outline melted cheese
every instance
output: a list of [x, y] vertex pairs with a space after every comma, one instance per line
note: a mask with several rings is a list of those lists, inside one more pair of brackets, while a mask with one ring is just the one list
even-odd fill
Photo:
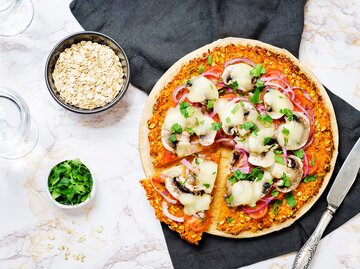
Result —
[[[240, 90], [244, 90], [247, 91], [252, 89], [253, 87], [252, 80], [252, 76], [250, 75], [250, 71], [254, 68], [249, 65], [244, 63], [241, 63], [232, 65], [226, 67], [222, 75], [222, 77], [223, 81], [227, 84], [231, 84], [235, 82], [237, 82], [238, 85]], [[230, 76], [230, 80], [228, 79]]]
[[184, 176], [185, 170], [185, 166], [183, 165], [179, 165], [172, 167], [162, 171], [160, 174], [163, 176], [170, 178], [174, 178], [180, 176]]
[[285, 148], [289, 150], [294, 150], [300, 147], [302, 140], [304, 132], [304, 128], [302, 124], [297, 122], [294, 120], [286, 122], [279, 127], [279, 131], [278, 133], [277, 140], [280, 146]]
[[252, 152], [257, 153], [261, 153], [267, 151], [269, 148], [269, 146], [264, 144], [264, 139], [267, 137], [272, 137], [274, 134], [274, 129], [272, 128], [265, 128], [257, 132], [257, 136], [254, 132], [249, 136], [249, 150]]
[[265, 155], [261, 154], [257, 154], [250, 152], [250, 155], [248, 159], [249, 163], [250, 163], [253, 165], [262, 167], [266, 168], [272, 166], [275, 162], [275, 153], [272, 151], [268, 151]]
[[279, 111], [282, 109], [288, 109], [293, 110], [294, 107], [292, 103], [288, 97], [284, 94], [277, 90], [273, 89], [268, 89], [264, 96], [264, 102], [267, 107], [271, 108], [272, 111], [266, 113], [274, 119], [276, 119], [281, 118], [284, 114]]
[[179, 199], [180, 203], [184, 205], [184, 213], [188, 215], [193, 215], [201, 211], [208, 210], [211, 202], [211, 196], [208, 194], [204, 194], [201, 196], [196, 196], [192, 194], [187, 193], [183, 193], [180, 197]]
[[[195, 169], [199, 169], [199, 171], [196, 176], [196, 185], [202, 188], [203, 188], [206, 193], [211, 193], [213, 189], [215, 180], [217, 175], [217, 170], [218, 168], [217, 163], [214, 162], [209, 160], [199, 158], [195, 158], [192, 163], [192, 164]], [[197, 161], [200, 164], [196, 164], [196, 159]]]
[[219, 116], [220, 120], [222, 123], [222, 127], [225, 133], [229, 134], [229, 127], [232, 127], [237, 126], [243, 123], [244, 118], [244, 114], [242, 106], [240, 103], [235, 103], [235, 102], [224, 99], [220, 99], [216, 101], [214, 105], [214, 109]]
[[265, 195], [262, 192], [263, 189], [264, 179], [262, 181], [254, 182], [245, 180], [241, 181], [239, 181], [233, 185], [232, 184], [231, 192], [233, 199], [233, 203], [237, 205], [244, 205], [255, 206], [257, 201]]
[[187, 87], [189, 90], [187, 97], [190, 102], [202, 102], [206, 100], [214, 100], [219, 98], [218, 90], [217, 89], [215, 85], [208, 79], [203, 76], [199, 76], [190, 80], [191, 84], [191, 87]]
[[163, 127], [162, 125], [163, 130], [165, 130], [170, 131], [173, 124], [177, 123], [184, 129], [187, 124], [187, 120], [181, 113], [178, 107], [174, 108], [171, 108], [167, 111], [164, 122]]

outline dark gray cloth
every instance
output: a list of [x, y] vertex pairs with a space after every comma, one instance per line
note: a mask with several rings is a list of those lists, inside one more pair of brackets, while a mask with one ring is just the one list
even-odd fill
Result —
[[131, 70], [131, 84], [149, 93], [156, 82], [167, 69], [181, 57], [198, 48], [220, 38], [231, 36], [257, 39], [287, 49], [297, 57], [303, 28], [303, 11], [304, 4], [303, 0], [289, 0], [285, 1], [275, 0], [258, 1], [244, 0], [223, 1], [219, 0], [187, 0], [183, 1], [165, 0], [150, 1], [144, 0], [101, 0], [74, 0], [70, 6], [71, 10], [76, 18], [86, 30], [98, 31], [107, 34], [119, 42], [129, 57]]
[[[178, 59], [197, 48], [223, 37], [232, 36], [257, 39], [287, 49], [297, 56], [303, 27], [303, 1], [277, 1], [273, 0], [263, 1], [247, 1], [243, 0], [229, 1], [213, 0], [169, 1], [161, 0], [157, 1], [93, 0], [74, 0], [70, 6], [74, 15], [85, 29], [99, 31], [109, 35], [121, 44], [129, 56], [132, 74], [131, 81], [134, 85], [148, 92], [164, 72]], [[172, 232], [163, 224], [163, 229], [174, 268], [235, 268], [294, 251], [299, 249], [313, 231], [326, 207], [326, 194], [324, 194], [306, 215], [287, 229], [258, 238], [236, 240], [217, 237], [206, 234], [198, 247], [193, 246], [180, 239], [177, 233]], [[339, 154], [334, 174], [326, 191], [327, 193], [340, 167], [360, 134], [360, 113], [338, 97], [328, 92], [335, 108], [340, 132], [340, 143]], [[326, 233], [334, 230], [359, 212], [360, 183], [358, 179], [327, 229]]]

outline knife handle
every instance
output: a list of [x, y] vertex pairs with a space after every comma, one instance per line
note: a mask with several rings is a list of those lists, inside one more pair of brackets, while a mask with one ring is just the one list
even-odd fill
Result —
[[297, 254], [294, 261], [292, 268], [293, 269], [307, 269], [309, 266], [316, 251], [319, 242], [327, 226], [333, 217], [333, 213], [334, 214], [336, 210], [333, 206], [328, 206], [326, 210], [323, 214], [315, 230], [308, 240], [306, 242], [304, 245]]

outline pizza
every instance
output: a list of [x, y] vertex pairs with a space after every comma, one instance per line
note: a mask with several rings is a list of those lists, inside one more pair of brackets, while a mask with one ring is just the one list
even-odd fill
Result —
[[330, 179], [337, 155], [338, 143], [338, 133], [334, 110], [325, 89], [312, 73], [300, 64], [298, 60], [287, 51], [258, 41], [238, 38], [225, 38], [205, 46], [187, 55], [174, 64], [155, 85], [145, 106], [140, 127], [139, 141], [142, 164], [147, 178], [140, 181], [157, 218], [167, 225], [189, 243], [198, 244], [204, 232], [224, 237], [241, 238], [260, 236], [289, 226], [309, 210], [324, 190]]

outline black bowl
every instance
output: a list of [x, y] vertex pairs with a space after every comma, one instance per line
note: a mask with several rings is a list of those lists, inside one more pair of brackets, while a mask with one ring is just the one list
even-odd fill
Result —
[[[129, 84], [130, 76], [130, 71], [129, 62], [127, 57], [123, 49], [118, 43], [108, 36], [97, 32], [87, 31], [83, 31], [71, 35], [67, 37], [62, 40], [57, 44], [55, 46], [50, 53], [47, 59], [45, 69], [45, 78], [48, 89], [50, 93], [55, 100], [59, 104], [70, 111], [82, 114], [89, 114], [101, 112], [106, 110], [115, 105], [123, 96], [128, 88]], [[67, 103], [61, 98], [55, 87], [52, 75], [56, 63], [60, 55], [65, 49], [70, 47], [74, 44], [81, 42], [82, 41], [90, 41], [105, 45], [109, 47], [114, 50], [115, 54], [119, 57], [123, 70], [125, 83], [123, 84], [122, 88], [114, 99], [110, 102], [103, 106], [92, 109], [82, 109]]]

